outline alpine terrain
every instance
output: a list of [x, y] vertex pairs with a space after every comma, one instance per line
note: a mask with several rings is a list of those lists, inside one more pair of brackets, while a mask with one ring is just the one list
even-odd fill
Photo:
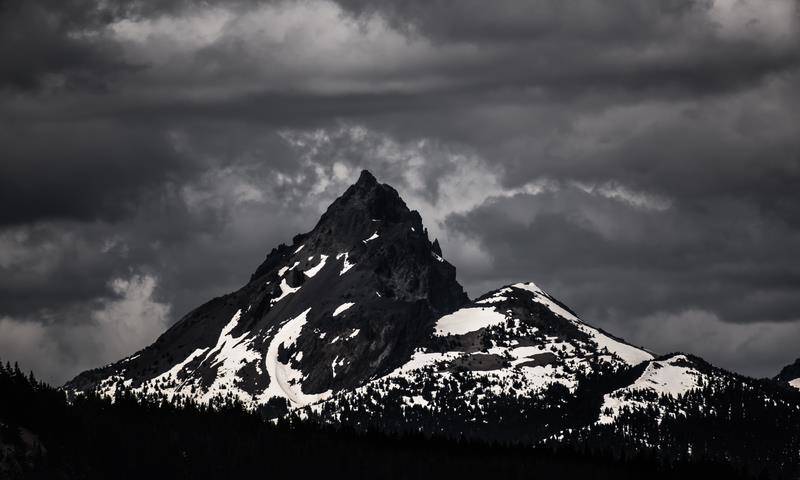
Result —
[[[707, 458], [735, 464], [751, 471], [793, 475], [800, 471], [800, 392], [780, 382], [747, 378], [715, 367], [695, 356], [679, 353], [663, 355], [630, 344], [581, 320], [571, 309], [526, 278], [470, 300], [457, 280], [455, 268], [446, 261], [437, 240], [431, 241], [418, 213], [408, 209], [396, 191], [365, 172], [332, 204], [312, 230], [272, 250], [242, 289], [212, 300], [190, 312], [151, 345], [118, 362], [80, 374], [63, 387], [72, 397], [91, 392], [113, 398], [122, 392], [172, 401], [190, 400], [201, 404], [235, 402], [268, 418], [288, 417], [327, 425], [388, 432], [414, 432], [527, 445], [569, 445], [615, 452], [649, 452], [663, 459]], [[800, 370], [796, 363], [777, 378], [797, 386]]]

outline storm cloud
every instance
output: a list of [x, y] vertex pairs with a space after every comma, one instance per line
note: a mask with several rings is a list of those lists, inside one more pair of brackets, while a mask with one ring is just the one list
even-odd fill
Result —
[[800, 176], [800, 8], [794, 0], [541, 1], [364, 2], [357, 0], [154, 2], [10, 0], [0, 4], [0, 356], [59, 383], [82, 370], [121, 358], [148, 343], [193, 306], [241, 286], [271, 248], [312, 227], [322, 210], [366, 169], [397, 188], [412, 208], [418, 209], [472, 297], [510, 282], [534, 280], [596, 325], [658, 352], [684, 350], [748, 375], [771, 375], [800, 355], [800, 208], [796, 194]]

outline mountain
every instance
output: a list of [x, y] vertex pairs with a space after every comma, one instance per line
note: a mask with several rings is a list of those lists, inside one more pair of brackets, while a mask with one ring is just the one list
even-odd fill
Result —
[[796, 389], [800, 390], [800, 357], [792, 364], [788, 365], [782, 369], [779, 373], [774, 379], [780, 382], [787, 383]]
[[354, 184], [328, 208], [312, 231], [294, 237], [292, 245], [281, 245], [272, 250], [242, 289], [212, 300], [187, 314], [150, 346], [121, 361], [77, 376], [64, 387], [71, 392], [97, 391], [111, 397], [120, 389], [148, 394], [187, 397], [205, 403], [215, 398], [233, 398], [249, 406], [282, 410], [318, 401], [339, 390], [360, 386], [368, 380], [389, 373], [407, 361], [416, 346], [425, 341], [437, 318], [469, 302], [466, 294], [455, 278], [455, 268], [443, 259], [437, 240], [431, 243], [417, 211], [410, 211], [393, 187], [380, 184], [366, 170]]
[[187, 314], [150, 346], [118, 362], [80, 374], [62, 388], [73, 398], [92, 393], [113, 399], [123, 394], [181, 403], [186, 400], [209, 405], [236, 402], [266, 418], [288, 418], [329, 427], [395, 433], [425, 433], [454, 438], [528, 445], [556, 445], [613, 452], [617, 455], [652, 454], [669, 461], [693, 461], [700, 458], [737, 465], [756, 472], [800, 474], [800, 393], [773, 381], [751, 379], [715, 367], [695, 356], [679, 353], [659, 356], [585, 323], [571, 309], [533, 283], [515, 283], [470, 300], [456, 279], [455, 268], [444, 259], [438, 241], [431, 242], [418, 212], [409, 210], [396, 191], [365, 172], [330, 206], [313, 229], [272, 250], [242, 289], [212, 300]]
[[339, 393], [293, 413], [301, 419], [318, 423], [346, 425], [367, 431], [378, 430], [407, 434], [420, 431], [458, 438], [588, 449], [595, 451], [611, 451], [620, 456], [652, 453], [675, 462], [701, 458], [740, 466], [752, 472], [794, 476], [800, 473], [800, 392], [791, 391], [771, 381], [747, 378], [713, 366], [696, 356], [680, 353], [656, 356], [581, 321], [570, 309], [532, 283], [519, 283], [488, 293], [453, 313], [439, 318], [427, 343], [419, 347], [408, 362], [396, 370], [361, 387]]
[[[573, 400], [582, 402], [588, 398], [583, 392], [590, 388], [593, 379], [623, 371], [655, 358], [650, 352], [633, 346], [583, 322], [567, 307], [532, 283], [517, 283], [486, 294], [460, 309], [437, 320], [433, 331], [406, 363], [387, 375], [371, 381], [362, 387], [341, 392], [324, 401], [310, 406], [299, 414], [321, 421], [335, 421], [347, 424], [403, 430], [409, 426], [413, 431], [423, 424], [425, 431], [503, 441], [510, 438], [531, 442], [540, 440], [567, 428], [585, 423], [585, 418], [571, 418], [572, 414], [585, 411], [575, 407]], [[562, 417], [562, 422], [546, 422], [555, 415]]]

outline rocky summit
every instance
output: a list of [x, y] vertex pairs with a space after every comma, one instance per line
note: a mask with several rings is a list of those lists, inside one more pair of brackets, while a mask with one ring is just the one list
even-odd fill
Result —
[[273, 248], [242, 289], [209, 301], [187, 314], [151, 345], [118, 362], [80, 374], [63, 387], [72, 397], [91, 392], [113, 398], [123, 392], [169, 401], [234, 402], [271, 418], [286, 416], [305, 421], [389, 432], [420, 432], [509, 443], [590, 447], [621, 452], [654, 452], [675, 459], [700, 458], [783, 472], [800, 470], [800, 391], [789, 387], [800, 375], [790, 366], [776, 379], [751, 379], [714, 367], [698, 357], [680, 353], [660, 355], [629, 343], [582, 320], [575, 312], [527, 278], [470, 300], [456, 279], [456, 269], [446, 261], [437, 240], [431, 240], [419, 214], [409, 209], [395, 190], [364, 170], [357, 181], [332, 203], [311, 231], [294, 237], [292, 244]]
[[310, 232], [295, 236], [291, 245], [281, 245], [271, 251], [241, 290], [211, 300], [186, 315], [150, 346], [117, 363], [83, 373], [64, 387], [73, 392], [92, 390], [111, 396], [121, 389], [149, 394], [158, 393], [206, 402], [216, 398], [233, 398], [251, 407], [266, 405], [302, 406], [323, 399], [336, 391], [352, 388], [390, 372], [406, 362], [416, 348], [432, 333], [436, 319], [466, 304], [469, 299], [455, 277], [455, 268], [442, 258], [438, 242], [431, 242], [418, 212], [409, 210], [394, 188], [377, 182], [374, 176], [365, 170], [356, 183], [331, 205]]

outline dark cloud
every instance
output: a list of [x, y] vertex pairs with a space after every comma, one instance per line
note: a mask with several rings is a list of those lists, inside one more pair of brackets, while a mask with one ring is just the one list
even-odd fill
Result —
[[53, 88], [103, 90], [115, 75], [121, 75], [136, 67], [120, 59], [121, 52], [115, 44], [93, 38], [92, 31], [110, 20], [110, 12], [102, 10], [98, 3], [76, 0], [27, 2], [23, 0], [5, 0], [0, 5], [0, 88], [26, 91]]
[[[456, 43], [474, 46], [474, 61], [463, 64], [466, 82], [480, 80], [483, 86], [515, 83], [567, 92], [578, 90], [648, 90], [661, 89], [690, 92], [694, 95], [735, 89], [760, 80], [770, 74], [796, 68], [800, 57], [794, 43], [797, 32], [780, 33], [773, 30], [779, 12], [759, 18], [755, 5], [740, 4], [737, 13], [729, 12], [730, 2], [671, 0], [653, 2], [621, 1], [565, 1], [525, 2], [502, 0], [491, 5], [478, 1], [409, 2], [341, 0], [340, 5], [360, 19], [379, 14], [392, 25], [412, 35], [422, 34], [441, 44]], [[797, 18], [798, 11], [790, 6], [782, 13]]]
[[785, 262], [799, 253], [800, 235], [783, 224], [763, 221], [760, 212], [744, 201], [709, 205], [707, 211], [685, 210], [678, 204], [662, 210], [632, 205], [620, 199], [583, 191], [573, 186], [552, 192], [491, 200], [466, 214], [449, 216], [449, 227], [480, 240], [485, 250], [492, 253], [494, 269], [487, 273], [486, 281], [501, 282], [509, 278], [523, 279], [532, 272], [563, 292], [561, 296], [570, 299], [577, 310], [601, 321], [610, 314], [641, 317], [655, 311], [675, 313], [694, 308], [713, 312], [726, 321], [797, 321], [800, 304], [793, 293], [800, 285], [800, 267]]
[[0, 141], [4, 146], [4, 161], [0, 166], [0, 203], [16, 206], [0, 211], [0, 224], [16, 224], [45, 219], [74, 219], [87, 220], [120, 218], [136, 210], [138, 197], [143, 190], [162, 184], [170, 175], [184, 171], [184, 160], [168, 141], [165, 132], [143, 125], [119, 125], [112, 121], [99, 119], [88, 121], [78, 120], [11, 124], [0, 133]]
[[557, 36], [566, 40], [580, 38], [621, 42], [662, 35], [671, 25], [691, 16], [694, 10], [707, 8], [708, 3], [683, 0], [644, 3], [633, 1], [601, 1], [588, 4], [577, 1], [549, 1], [529, 3], [504, 0], [494, 3], [490, 9], [481, 1], [442, 1], [433, 3], [422, 0], [405, 2], [350, 0], [340, 0], [340, 4], [348, 10], [360, 16], [377, 13], [383, 15], [396, 27], [417, 31], [442, 41], [462, 40], [467, 41], [484, 41], [517, 43], [524, 40], [535, 40], [550, 36]]
[[[686, 349], [746, 373], [769, 374], [797, 356], [798, 312], [800, 211], [794, 190], [800, 181], [800, 96], [800, 21], [796, 1], [559, 1], [439, 2], [286, 1], [138, 2], [74, 0], [28, 2], [8, 0], [0, 4], [0, 339], [0, 356], [20, 358], [60, 382], [78, 370], [128, 354], [196, 304], [241, 285], [270, 248], [311, 227], [322, 210], [366, 167], [394, 186], [423, 216], [472, 295], [520, 279], [538, 281], [591, 320], [655, 349]], [[738, 360], [736, 351], [746, 352], [752, 365]], [[704, 331], [702, 343], [688, 329]]]

